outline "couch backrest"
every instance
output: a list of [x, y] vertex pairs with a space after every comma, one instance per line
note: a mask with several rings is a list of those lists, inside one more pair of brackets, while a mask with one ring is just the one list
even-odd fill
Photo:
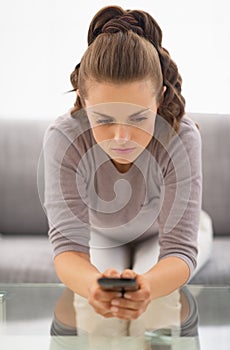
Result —
[[42, 141], [44, 132], [50, 121], [42, 120], [12, 119], [1, 118], [0, 121], [0, 210], [0, 233], [7, 234], [47, 234], [47, 222], [46, 217], [41, 205], [37, 188], [37, 172], [38, 162], [42, 147]]
[[[42, 147], [42, 141], [45, 130], [51, 121], [45, 120], [7, 119], [0, 119], [0, 229], [0, 233], [9, 234], [47, 234], [48, 227], [46, 217], [41, 204], [38, 192], [43, 196], [42, 159], [39, 163]], [[189, 113], [190, 117], [199, 124], [202, 140], [203, 180], [203, 209], [209, 213], [213, 220], [214, 234], [230, 234], [230, 115], [221, 115], [199, 114]]]
[[213, 220], [213, 227], [215, 235], [230, 235], [230, 115], [210, 114], [201, 114], [189, 113], [189, 115], [195, 122], [199, 124], [202, 140], [202, 155], [203, 177], [203, 209], [206, 210]]

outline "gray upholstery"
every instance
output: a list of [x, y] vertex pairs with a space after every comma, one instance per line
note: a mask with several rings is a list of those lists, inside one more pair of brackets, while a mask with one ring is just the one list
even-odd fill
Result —
[[190, 282], [192, 284], [219, 285], [230, 285], [230, 258], [229, 254], [230, 250], [230, 238], [226, 236], [218, 236], [214, 240], [213, 244], [212, 255], [210, 259], [207, 263], [197, 274]]
[[7, 234], [47, 234], [47, 224], [45, 216], [40, 203], [37, 187], [37, 169], [39, 156], [41, 151], [43, 134], [49, 122], [44, 120], [2, 119], [0, 121], [0, 194], [0, 233]]
[[[42, 193], [44, 184], [43, 179], [42, 164], [39, 160], [44, 132], [51, 120], [36, 120], [0, 118], [0, 237], [0, 282], [57, 282], [52, 260], [52, 250], [47, 237], [47, 220], [41, 205], [38, 190]], [[202, 151], [203, 157], [203, 209], [212, 217], [215, 237], [212, 257], [205, 267], [193, 278], [192, 283], [220, 284], [230, 284], [230, 257], [227, 253], [230, 249], [230, 182], [229, 178], [230, 164], [230, 116], [202, 114], [189, 114], [192, 119], [199, 124], [203, 147]]]
[[0, 237], [0, 282], [15, 283], [21, 282], [40, 283], [59, 282], [54, 269], [52, 254], [52, 248], [48, 241], [47, 237], [43, 236], [34, 235], [21, 236], [17, 234], [16, 236], [11, 235], [2, 237]]
[[203, 175], [203, 208], [211, 217], [213, 221], [214, 233], [216, 235], [230, 235], [230, 115], [206, 114], [190, 114], [191, 118], [199, 125], [202, 139]]
[[[45, 120], [10, 119], [2, 118], [0, 121], [0, 228], [0, 282], [59, 282], [54, 269], [52, 254], [52, 249], [47, 236], [48, 227], [46, 216], [42, 208], [38, 192], [37, 180], [38, 166], [44, 132], [50, 122], [51, 121]], [[40, 178], [41, 179], [42, 168], [39, 168]]]

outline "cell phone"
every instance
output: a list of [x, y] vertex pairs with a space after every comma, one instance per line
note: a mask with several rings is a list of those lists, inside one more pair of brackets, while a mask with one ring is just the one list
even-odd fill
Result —
[[99, 284], [102, 289], [108, 291], [118, 291], [122, 292], [131, 291], [136, 291], [139, 287], [137, 282], [135, 278], [120, 278], [102, 277], [104, 278], [99, 278], [98, 281]]

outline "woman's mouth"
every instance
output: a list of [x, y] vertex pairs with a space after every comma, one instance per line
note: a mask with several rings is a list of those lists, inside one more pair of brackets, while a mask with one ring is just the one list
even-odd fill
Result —
[[126, 154], [130, 153], [136, 149], [136, 147], [133, 147], [129, 148], [112, 148], [112, 151], [118, 154]]

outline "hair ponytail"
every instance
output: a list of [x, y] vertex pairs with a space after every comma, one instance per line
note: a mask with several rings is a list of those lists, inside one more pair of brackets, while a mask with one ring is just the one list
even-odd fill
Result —
[[98, 35], [102, 33], [102, 30], [105, 24], [112, 20], [117, 19], [115, 18], [120, 18], [126, 11], [121, 8], [122, 7], [116, 6], [109, 6], [103, 8], [96, 13], [91, 22], [89, 27], [88, 34], [88, 45], [91, 45]]
[[166, 90], [162, 101], [158, 109], [158, 113], [162, 116], [166, 118], [174, 128], [177, 131], [179, 127], [179, 124], [182, 118], [185, 113], [185, 100], [181, 93], [182, 79], [178, 71], [177, 66], [171, 58], [167, 50], [161, 47], [158, 51], [162, 69], [163, 78], [163, 82], [167, 89]]

